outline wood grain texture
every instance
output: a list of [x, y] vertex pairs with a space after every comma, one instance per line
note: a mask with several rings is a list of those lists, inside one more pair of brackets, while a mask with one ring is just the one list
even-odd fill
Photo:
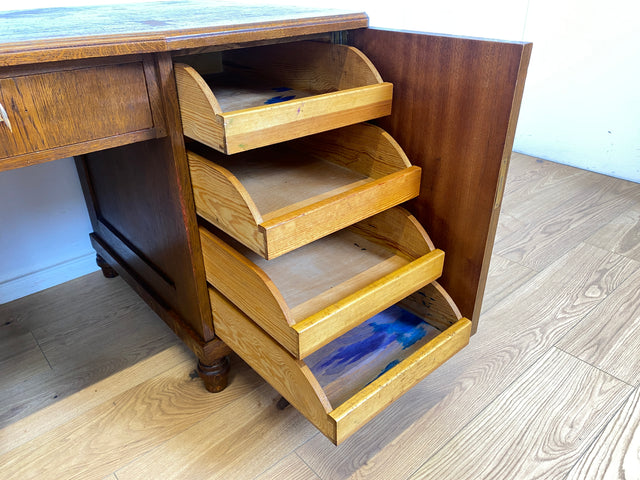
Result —
[[[283, 457], [316, 433], [314, 427], [292, 408], [282, 411], [275, 409], [280, 395], [266, 384], [252, 389], [233, 403], [209, 416], [137, 460], [116, 471], [118, 480], [157, 478], [181, 480], [190, 479], [251, 480], [273, 464], [274, 459]], [[286, 436], [281, 435], [283, 431], [289, 432]]]
[[371, 59], [384, 79], [394, 84], [393, 112], [391, 116], [377, 122], [399, 142], [413, 164], [423, 168], [420, 198], [410, 203], [409, 208], [432, 236], [435, 244], [448, 253], [442, 284], [451, 295], [463, 314], [477, 324], [502, 193], [501, 188], [507, 169], [531, 45], [519, 43], [496, 43], [470, 39], [369, 29], [353, 32], [353, 44]]
[[[193, 367], [192, 360], [188, 360], [90, 409], [59, 427], [36, 437], [0, 456], [0, 475], [4, 478], [19, 478], [28, 479], [52, 476], [59, 478], [101, 478], [130, 463], [133, 459], [158, 446], [200, 421], [212, 415], [256, 387], [256, 376], [246, 377], [218, 395], [212, 396], [204, 389], [197, 378], [189, 378]], [[93, 458], [90, 464], [85, 461], [89, 457]]]
[[[47, 160], [53, 154], [82, 153], [92, 148], [106, 148], [158, 136], [163, 128], [162, 119], [153, 117], [159, 101], [157, 89], [147, 91], [147, 82], [153, 85], [156, 81], [153, 70], [146, 71], [145, 65], [151, 58], [116, 64], [113, 60], [106, 65], [88, 66], [80, 64], [44, 73], [25, 74], [18, 71], [15, 75], [0, 79], [0, 101], [5, 107], [13, 129], [0, 128], [0, 159], [0, 170], [19, 167]], [[156, 96], [152, 100], [149, 92]], [[151, 102], [155, 105], [152, 111]]]
[[420, 169], [412, 166], [398, 145], [386, 132], [372, 125], [358, 124], [311, 137], [301, 142], [295, 141], [246, 153], [229, 156], [193, 145], [188, 154], [197, 212], [202, 217], [265, 258], [272, 259], [350, 225], [415, 197], [419, 192]]
[[317, 480], [321, 479], [294, 453], [292, 453], [279, 461], [270, 468], [254, 479], [257, 480], [271, 480], [281, 478], [279, 479], [296, 480]]
[[[417, 226], [407, 212], [388, 210], [362, 222], [363, 226], [356, 225], [354, 231], [342, 230], [268, 262], [229, 238], [201, 227], [201, 239], [203, 247], [207, 281], [229, 299], [271, 335], [296, 358], [303, 358], [338, 336], [438, 278], [442, 270], [444, 255], [441, 250], [430, 251], [430, 242], [421, 227]], [[409, 256], [414, 252], [420, 252], [420, 256]], [[366, 236], [375, 237], [375, 244]], [[401, 221], [391, 224], [390, 219]]]
[[[292, 408], [278, 410], [274, 407], [275, 393], [259, 395], [246, 404], [241, 399], [265, 383], [234, 356], [231, 387], [251, 376], [255, 383], [230, 402], [222, 417], [214, 413], [194, 423], [197, 452], [207, 453], [191, 455], [180, 446], [195, 444], [186, 433], [154, 454], [153, 450], [129, 456], [131, 437], [123, 435], [111, 451], [115, 462], [123, 453], [132, 466], [127, 478], [146, 480], [145, 466], [155, 473], [158, 464], [172, 475], [186, 461], [186, 471], [210, 473], [213, 467], [224, 478], [243, 479], [270, 472], [271, 466], [280, 478], [287, 478], [278, 467], [295, 455], [320, 478], [406, 479], [435, 454], [446, 455], [446, 448], [463, 449], [452, 439], [468, 424], [486, 433], [478, 444], [464, 444], [464, 450], [479, 451], [501, 442], [491, 433], [502, 432], [499, 414], [481, 427], [475, 417], [496, 409], [490, 405], [506, 390], [514, 401], [504, 407], [515, 431], [525, 430], [511, 412], [521, 408], [523, 423], [545, 425], [534, 442], [554, 441], [554, 445], [574, 443], [583, 453], [585, 444], [571, 432], [587, 433], [594, 439], [590, 425], [577, 420], [559, 436], [551, 435], [567, 422], [546, 420], [547, 412], [556, 413], [555, 403], [547, 409], [534, 404], [527, 410], [520, 398], [538, 398], [547, 383], [555, 386], [558, 367], [537, 368], [539, 381], [535, 389], [531, 386], [531, 371], [541, 359], [549, 363], [545, 353], [610, 295], [625, 284], [625, 279], [637, 275], [637, 266], [627, 258], [577, 242], [563, 260], [555, 262], [527, 281], [519, 282], [516, 269], [512, 270], [518, 287], [483, 313], [481, 328], [465, 348], [338, 447], [332, 445]], [[637, 479], [639, 406], [637, 389], [623, 406], [609, 416], [610, 421], [570, 473], [568, 479]], [[571, 168], [514, 154], [503, 205], [519, 205], [524, 209], [550, 209], [563, 202], [552, 183], [564, 182], [564, 188], [574, 190], [580, 186], [563, 174]], [[129, 389], [129, 376], [133, 383], [160, 375], [163, 361], [150, 357], [133, 369], [125, 369], [97, 385], [97, 393], [62, 375], [57, 380], [81, 389], [80, 404], [63, 402], [47, 416], [46, 409], [29, 418], [27, 423], [17, 422], [5, 427], [8, 436], [19, 438], [22, 425], [37, 437], [38, 428], [66, 431], [66, 415], [83, 414], [97, 406], [91, 402], [109, 389], [117, 395]], [[46, 320], [47, 304], [64, 305], [63, 312], [80, 320], [88, 303], [75, 302], [73, 294], [60, 292], [48, 299], [35, 295], [11, 303], [11, 318], [24, 323], [34, 318], [34, 308]], [[131, 316], [141, 302], [134, 294], [127, 303], [110, 290], [111, 281], [93, 292], [72, 281], [70, 290], [83, 297], [94, 298], [93, 307], [113, 315], [121, 309]], [[515, 441], [503, 459], [468, 454], [451, 460], [453, 469], [458, 461], [499, 462], [515, 465], [529, 462], [542, 463], [555, 455], [555, 449], [538, 456]], [[579, 401], [566, 409], [596, 419], [604, 410], [598, 410], [588, 391], [570, 392], [561, 385], [558, 393], [549, 393], [554, 400], [563, 392]], [[113, 478], [113, 471], [104, 472], [105, 451], [82, 451], [86, 466], [82, 478]], [[101, 362], [95, 362], [83, 377], [95, 379], [100, 377]], [[90, 330], [109, 328], [100, 322], [90, 322], [84, 327], [88, 337], [96, 336]], [[582, 362], [575, 372], [586, 379], [584, 365], [592, 369], [596, 378], [604, 374]], [[527, 177], [549, 195], [537, 196], [527, 185]], [[627, 212], [637, 210], [640, 203], [627, 193]], [[60, 462], [76, 454], [73, 444], [68, 450], [60, 450]], [[39, 467], [29, 455], [22, 457], [26, 470]], [[170, 355], [176, 343], [166, 352], [170, 359], [188, 359], [182, 346], [177, 357]], [[574, 458], [570, 453], [565, 464], [555, 466], [565, 474]], [[292, 452], [291, 437], [306, 442]], [[614, 318], [619, 312], [602, 310], [603, 317]], [[110, 344], [96, 345], [96, 352], [110, 350]], [[502, 282], [509, 282], [508, 270], [501, 271]], [[582, 389], [577, 379], [569, 379], [567, 383]], [[514, 385], [528, 387], [518, 396]], [[1, 400], [0, 410], [15, 405]], [[623, 361], [635, 360], [633, 349]], [[13, 397], [32, 393], [14, 390]], [[479, 478], [462, 473], [460, 480]], [[241, 421], [249, 414], [257, 423]], [[595, 181], [591, 188], [609, 188]], [[486, 293], [491, 297], [493, 288], [489, 282]], [[41, 389], [49, 393], [49, 385], [39, 384]], [[608, 304], [615, 309], [621, 298]], [[611, 229], [611, 244], [618, 241]], [[21, 366], [17, 361], [15, 367], [17, 377]], [[5, 377], [0, 374], [0, 393]], [[518, 189], [509, 188], [513, 178]], [[111, 435], [113, 429], [106, 429], [103, 434]], [[7, 312], [0, 307], [0, 319]], [[122, 280], [112, 280], [124, 288]], [[94, 432], [99, 443], [99, 428]], [[532, 478], [525, 473], [517, 478]], [[529, 380], [518, 381], [523, 374]], [[293, 477], [298, 469], [288, 471]], [[76, 304], [81, 312], [73, 313]]]
[[640, 354], [629, 354], [640, 352], [640, 263], [635, 263], [637, 271], [602, 302], [558, 343], [557, 347], [606, 372], [636, 387], [640, 386]]
[[636, 388], [632, 394], [585, 454], [578, 460], [565, 479], [569, 480], [632, 480], [640, 477], [640, 389]]
[[468, 346], [397, 401], [384, 412], [343, 444], [340, 450], [333, 449], [320, 438], [314, 438], [296, 451], [321, 478], [407, 478], [429, 458], [445, 446], [449, 440], [522, 374], [539, 360], [548, 350], [586, 315], [635, 272], [635, 264], [625, 258], [588, 245], [578, 244], [573, 250], [504, 300], [483, 315], [483, 326], [472, 338]]
[[[91, 384], [89, 388], [78, 389], [75, 393], [35, 412], [28, 416], [3, 427], [0, 431], [0, 455], [20, 446], [42, 435], [59, 427], [103, 403], [179, 364], [193, 360], [190, 352], [176, 341], [175, 344], [151, 357], [142, 360], [124, 369], [109, 377]], [[19, 372], [25, 372], [22, 367]], [[59, 379], [60, 383], [65, 380]]]
[[[527, 284], [537, 273], [536, 271], [500, 256], [496, 254], [492, 255], [487, 281], [485, 295], [481, 311], [485, 312], [503, 300], [507, 298], [520, 287]], [[504, 229], [499, 229], [498, 233], [504, 231]], [[505, 224], [501, 222], [501, 227]]]
[[586, 241], [586, 242], [626, 256], [635, 260], [640, 261], [640, 209], [635, 210], [626, 211], [615, 218], [595, 232]]
[[[620, 407], [631, 392], [630, 386], [556, 349], [552, 349], [532, 368], [527, 371], [486, 409], [450, 440], [448, 444], [414, 473], [409, 479], [511, 478], [564, 478], [573, 463], [584, 453], [614, 412]], [[487, 425], [493, 425], [491, 436], [487, 437]]]
[[165, 51], [200, 47], [213, 44], [219, 45], [277, 39], [294, 36], [336, 31], [367, 26], [367, 16], [362, 13], [313, 8], [279, 6], [239, 5], [229, 2], [207, 2], [199, 0], [184, 0], [177, 2], [161, 2], [138, 4], [104, 5], [67, 8], [47, 8], [34, 10], [40, 21], [33, 22], [34, 11], [15, 11], [0, 14], [0, 66], [93, 57]]
[[[169, 346], [175, 344], [175, 337], [144, 304], [134, 301], [138, 298], [121, 279], [105, 279], [99, 271], [89, 275], [38, 293], [26, 299], [19, 299], [0, 306], [0, 317], [5, 323], [30, 333], [41, 352], [47, 367], [35, 371], [26, 363], [16, 370], [14, 361], [14, 373], [2, 377], [2, 387], [0, 391], [0, 425], [5, 426], [63, 399], [78, 390], [84, 388], [136, 363], [157, 354]], [[100, 306], [104, 302], [110, 302], [116, 313], [106, 314]], [[136, 324], [137, 329], [131, 330], [132, 321]]]
[[226, 154], [233, 154], [385, 116], [391, 112], [392, 85], [383, 82], [371, 62], [353, 47], [325, 42], [295, 42], [290, 44], [257, 47], [223, 52], [221, 61], [223, 72], [203, 79], [194, 68], [182, 63], [176, 64], [176, 76], [185, 136], [198, 141]]
[[[503, 212], [510, 223], [516, 222], [496, 243], [494, 251], [501, 256], [537, 271], [543, 269], [569, 250], [577, 242], [586, 241], [596, 232], [626, 209], [630, 200], [638, 198], [639, 192], [637, 185], [631, 182], [620, 181], [603, 175], [592, 175], [572, 167], [563, 167], [556, 170], [544, 167], [544, 162], [532, 182], [537, 186], [536, 190], [521, 191], [515, 190], [513, 198], [522, 198], [526, 194], [530, 201], [526, 202], [511, 201], [504, 205]], [[553, 202], [551, 208], [542, 209], [538, 207], [535, 200], [543, 198]], [[524, 182], [527, 174], [526, 168], [522, 173], [514, 177], [514, 183]], [[613, 248], [602, 245], [602, 241], [593, 243], [609, 250]], [[547, 172], [553, 172], [548, 177]]]

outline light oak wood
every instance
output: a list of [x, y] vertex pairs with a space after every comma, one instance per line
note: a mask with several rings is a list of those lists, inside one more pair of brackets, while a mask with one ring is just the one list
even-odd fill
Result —
[[[169, 440], [198, 422], [221, 410], [228, 404], [256, 387], [256, 376], [250, 376], [239, 379], [229, 388], [214, 398], [203, 388], [198, 380], [191, 379], [189, 375], [193, 368], [193, 360], [188, 360], [103, 402], [66, 422], [62, 425], [20, 445], [0, 456], [0, 477], [5, 478], [20, 478], [27, 479], [47, 477], [74, 478], [102, 477], [123, 467], [139, 456]], [[126, 449], [122, 448], [122, 438], [126, 438]], [[86, 461], [89, 455], [94, 459], [90, 465]]]
[[[441, 450], [412, 475], [410, 479], [508, 478], [564, 478], [572, 464], [578, 460], [631, 391], [630, 386], [556, 349], [551, 349], [535, 366], [527, 371], [485, 410], [450, 440], [449, 446]], [[496, 425], [493, 435], [496, 441], [486, 441], [486, 424]], [[532, 458], [524, 452], [536, 452], [541, 458]]]
[[391, 110], [392, 85], [382, 81], [374, 66], [356, 49], [343, 45], [319, 42], [304, 42], [229, 51], [223, 53], [222, 62], [227, 78], [212, 77], [208, 82], [191, 66], [181, 63], [175, 64], [176, 78], [181, 108], [184, 135], [225, 153], [232, 154], [388, 115]]
[[368, 382], [360, 391], [338, 406], [333, 407], [314, 374], [303, 360], [297, 360], [292, 356], [217, 291], [211, 288], [210, 293], [217, 332], [221, 339], [237, 353], [268, 382], [276, 389], [329, 439], [338, 444], [351, 435], [382, 410], [465, 346], [469, 340], [471, 323], [464, 318], [421, 347], [407, 358]]
[[566, 478], [570, 480], [631, 480], [640, 476], [640, 389], [636, 388], [632, 394], [585, 454], [578, 461], [573, 467]]
[[[391, 209], [364, 221], [352, 230], [343, 230], [274, 260], [266, 261], [230, 239], [225, 241], [202, 226], [201, 236], [207, 281], [247, 314], [297, 358], [304, 357], [360, 323], [438, 278], [442, 270], [444, 255], [440, 250], [433, 250], [424, 230], [418, 228], [406, 211]], [[376, 243], [368, 239], [367, 231], [380, 235]], [[411, 256], [416, 251], [419, 255]]]
[[319, 478], [294, 452], [280, 461], [275, 465], [257, 477], [256, 480], [268, 480], [278, 478], [290, 480], [319, 480]]
[[415, 197], [419, 190], [420, 169], [412, 166], [398, 145], [386, 132], [372, 125], [358, 124], [285, 144], [229, 157], [210, 150], [197, 149], [204, 155], [188, 151], [190, 169], [197, 213], [208, 221], [267, 259], [272, 259], [350, 225]]

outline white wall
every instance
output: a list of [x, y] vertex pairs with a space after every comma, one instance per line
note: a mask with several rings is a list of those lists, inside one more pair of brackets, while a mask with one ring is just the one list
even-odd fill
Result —
[[[640, 90], [637, 86], [640, 75], [640, 36], [637, 32], [637, 20], [631, 0], [612, 0], [605, 2], [590, 0], [452, 0], [445, 2], [430, 0], [323, 0], [322, 7], [355, 9], [368, 12], [371, 26], [501, 39], [533, 41], [534, 47], [514, 147], [516, 151], [635, 181], [640, 183]], [[88, 240], [90, 225], [72, 162], [66, 159], [39, 166], [0, 174], [0, 303], [54, 283], [94, 270], [93, 255]], [[118, 0], [22, 0], [20, 8], [109, 3]], [[262, 3], [318, 5], [317, 0], [267, 0]], [[0, 0], [0, 11], [10, 9], [4, 1]]]

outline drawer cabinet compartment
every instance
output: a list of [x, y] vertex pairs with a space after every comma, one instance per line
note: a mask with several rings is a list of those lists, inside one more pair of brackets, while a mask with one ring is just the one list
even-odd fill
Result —
[[37, 74], [17, 75], [0, 79], [0, 102], [6, 112], [6, 121], [0, 124], [0, 159], [32, 153], [104, 138], [153, 129], [154, 123], [143, 61], [130, 63], [70, 69]]
[[272, 259], [329, 234], [415, 197], [419, 192], [421, 169], [410, 164], [406, 156], [394, 140], [380, 128], [369, 124], [359, 124], [236, 155], [229, 156], [210, 150], [198, 149], [202, 155], [189, 151], [188, 155], [197, 214], [266, 259]]
[[215, 289], [209, 289], [216, 330], [216, 334], [335, 444], [340, 443], [443, 363], [469, 343], [471, 321], [460, 317], [442, 332], [421, 318], [394, 306], [373, 317], [303, 360], [295, 359], [275, 341]]
[[394, 304], [440, 277], [445, 253], [434, 248], [426, 233], [413, 217], [401, 207], [395, 207], [268, 262], [229, 237], [222, 241], [223, 233], [214, 234], [202, 226], [200, 230], [207, 282], [245, 313], [296, 358], [304, 358], [377, 313]]
[[174, 64], [184, 135], [227, 154], [231, 154], [389, 115], [391, 111], [392, 85], [383, 81], [375, 68], [365, 56], [353, 47], [319, 42], [300, 42], [235, 50], [186, 58], [183, 63]]

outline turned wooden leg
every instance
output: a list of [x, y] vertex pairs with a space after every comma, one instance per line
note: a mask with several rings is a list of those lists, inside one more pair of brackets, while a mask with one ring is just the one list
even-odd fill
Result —
[[115, 269], [112, 268], [104, 259], [104, 258], [97, 254], [96, 257], [96, 262], [99, 268], [101, 268], [103, 275], [107, 278], [113, 278], [117, 276], [118, 276], [118, 274]]
[[223, 356], [209, 365], [205, 364], [199, 359], [197, 369], [198, 374], [204, 383], [207, 390], [214, 393], [222, 391], [227, 387], [228, 381], [228, 374], [230, 369], [228, 356]]

